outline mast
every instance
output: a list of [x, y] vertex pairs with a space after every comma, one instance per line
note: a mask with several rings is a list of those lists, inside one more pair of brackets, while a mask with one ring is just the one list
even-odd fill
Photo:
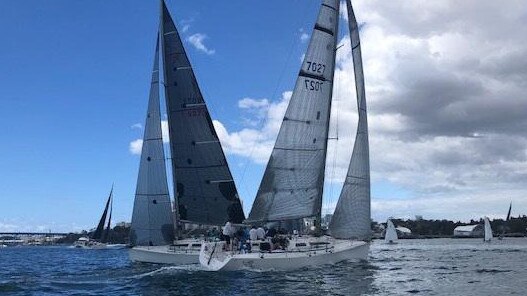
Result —
[[252, 223], [264, 223], [270, 221], [294, 220], [309, 217], [315, 217], [320, 222], [330, 115], [332, 97], [339, 15], [339, 0], [324, 0], [314, 27], [310, 42], [276, 141], [247, 222]]
[[[165, 80], [162, 84], [165, 97], [165, 102], [167, 99], [168, 92], [166, 83], [166, 71], [165, 52], [164, 25], [164, 15], [166, 8], [164, 0], [160, 0], [159, 23], [159, 41], [161, 45], [161, 59], [162, 63], [163, 79]], [[173, 185], [174, 207], [171, 211], [173, 212], [174, 226], [174, 233], [176, 238], [179, 238], [181, 235], [181, 231], [179, 215], [179, 205], [177, 195], [176, 187]], [[176, 178], [174, 173], [172, 173], [172, 182], [175, 186], [176, 183]], [[172, 145], [169, 145], [170, 150], [171, 160], [173, 154]], [[170, 125], [169, 128], [169, 139], [173, 138], [173, 134], [170, 130]], [[165, 104], [168, 106], [168, 103]]]
[[174, 238], [174, 224], [166, 171], [165, 156], [162, 138], [161, 118], [159, 88], [159, 35], [156, 42], [155, 56], [153, 65], [148, 107], [145, 122], [142, 151], [138, 175], [130, 235], [130, 242], [134, 245], [152, 246], [159, 245], [166, 245], [172, 243]]
[[161, 45], [163, 49], [163, 65], [165, 84], [165, 96], [167, 108], [171, 156], [175, 201], [176, 223], [187, 222], [209, 225], [221, 225], [228, 221], [240, 224], [245, 218], [237, 190], [208, 110], [176, 26], [164, 2], [161, 0]]
[[107, 215], [108, 215], [108, 211], [111, 199], [113, 192], [113, 185], [112, 183], [112, 187], [106, 203], [105, 208], [95, 231], [92, 235], [92, 239], [97, 240], [101, 239], [103, 237], [103, 233]]
[[350, 35], [352, 51], [359, 118], [356, 136], [350, 163], [346, 177], [335, 211], [330, 223], [329, 228], [331, 235], [337, 238], [350, 239], [369, 239], [371, 234], [370, 183], [369, 148], [366, 100], [362, 60], [358, 26], [350, 0], [346, 0], [347, 5]]

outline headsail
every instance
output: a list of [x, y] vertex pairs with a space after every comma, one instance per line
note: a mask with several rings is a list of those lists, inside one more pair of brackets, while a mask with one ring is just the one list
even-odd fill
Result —
[[319, 218], [321, 211], [326, 156], [332, 93], [339, 14], [339, 0], [324, 0], [319, 13], [301, 69], [275, 144], [249, 216], [248, 221], [254, 223], [270, 221], [288, 220], [314, 216]]
[[111, 228], [111, 223], [113, 208], [113, 195], [110, 202], [110, 208], [108, 218], [107, 225], [106, 229], [102, 238], [102, 242], [106, 242], [109, 241], [110, 237], [109, 239]]
[[484, 217], [484, 241], [489, 242], [493, 237], [491, 226], [490, 222], [488, 217]]
[[356, 137], [349, 167], [337, 205], [329, 227], [332, 236], [347, 239], [353, 238], [358, 239], [369, 239], [371, 232], [370, 203], [370, 178], [369, 155], [368, 130], [364, 78], [359, 35], [359, 31], [357, 23], [350, 0], [347, 0], [349, 26], [353, 60], [359, 118]]
[[161, 122], [159, 90], [159, 38], [156, 44], [156, 48], [148, 108], [145, 124], [144, 136], [133, 211], [130, 240], [133, 245], [164, 245], [172, 243], [174, 236], [174, 226], [171, 203], [169, 193], [165, 163], [165, 156], [163, 148]]
[[101, 217], [98, 225], [94, 233], [93, 233], [91, 238], [95, 240], [100, 240], [103, 236], [104, 229], [107, 215], [108, 215], [108, 211], [113, 192], [113, 186], [112, 184], [112, 188], [107, 200], [105, 207], [105, 208]]
[[512, 202], [511, 202], [509, 207], [507, 217], [506, 216], [506, 221], [509, 221], [510, 219], [512, 206]]
[[245, 218], [237, 190], [209, 113], [177, 29], [163, 1], [162, 2], [162, 16], [161, 33], [163, 52], [165, 87], [172, 159], [172, 166], [176, 195], [177, 212], [179, 220], [187, 220], [195, 223], [216, 225], [223, 224], [227, 221], [241, 223]]

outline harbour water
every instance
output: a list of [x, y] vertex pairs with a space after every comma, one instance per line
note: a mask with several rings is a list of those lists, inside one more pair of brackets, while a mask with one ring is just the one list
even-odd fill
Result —
[[0, 249], [0, 295], [319, 295], [514, 295], [526, 295], [527, 283], [527, 238], [506, 238], [502, 241], [496, 240], [484, 244], [481, 239], [451, 239], [401, 240], [395, 245], [386, 245], [381, 240], [372, 243], [368, 262], [343, 264], [293, 272], [261, 272], [249, 271], [226, 273], [214, 273], [201, 270], [198, 266], [186, 266], [174, 267], [131, 263], [128, 259], [127, 250], [82, 250], [63, 247], [10, 247]]

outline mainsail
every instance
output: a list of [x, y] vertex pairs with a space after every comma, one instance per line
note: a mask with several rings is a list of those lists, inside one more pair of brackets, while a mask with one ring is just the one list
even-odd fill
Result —
[[488, 217], [485, 217], [484, 220], [484, 241], [488, 242], [489, 240], [490, 242], [493, 237], [493, 236], [490, 222]]
[[339, 0], [324, 0], [320, 10], [300, 72], [274, 147], [268, 163], [247, 222], [256, 223], [270, 221], [290, 220], [308, 217], [320, 217], [323, 191], [325, 164], [330, 116], [339, 14]]
[[214, 225], [223, 224], [227, 221], [241, 223], [245, 218], [237, 190], [212, 121], [178, 32], [164, 2], [162, 0], [161, 41], [163, 49], [164, 76], [172, 161], [172, 169], [176, 194], [176, 209], [178, 220], [190, 221], [194, 223]]
[[105, 225], [106, 219], [110, 205], [110, 202], [112, 198], [113, 192], [113, 185], [112, 188], [107, 200], [106, 205], [97, 227], [91, 238], [95, 240], [99, 240], [103, 238], [104, 227]]
[[162, 138], [159, 87], [159, 42], [157, 42], [147, 114], [146, 118], [144, 136], [133, 211], [130, 240], [133, 245], [164, 245], [172, 243], [174, 236], [174, 224], [168, 186]]
[[368, 130], [366, 104], [364, 78], [360, 44], [359, 31], [357, 23], [350, 0], [347, 0], [348, 17], [353, 60], [359, 118], [356, 136], [350, 163], [346, 177], [336, 208], [329, 227], [332, 236], [345, 239], [369, 239], [371, 232], [370, 203], [370, 178], [369, 157]]
[[506, 219], [506, 221], [509, 221], [511, 216], [512, 202], [511, 202], [509, 207]]

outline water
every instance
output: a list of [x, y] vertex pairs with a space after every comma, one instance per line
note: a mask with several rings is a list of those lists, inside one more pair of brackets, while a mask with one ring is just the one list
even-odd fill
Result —
[[372, 242], [369, 261], [364, 263], [344, 263], [334, 266], [291, 272], [249, 272], [215, 273], [203, 271], [197, 266], [172, 267], [143, 264], [132, 264], [128, 259], [126, 250], [83, 250], [60, 247], [12, 247], [0, 249], [0, 295], [267, 295], [477, 295], [526, 295], [527, 283], [527, 239], [506, 238], [503, 242], [496, 240], [486, 245], [479, 239], [402, 240], [396, 245], [387, 245], [379, 241]]

